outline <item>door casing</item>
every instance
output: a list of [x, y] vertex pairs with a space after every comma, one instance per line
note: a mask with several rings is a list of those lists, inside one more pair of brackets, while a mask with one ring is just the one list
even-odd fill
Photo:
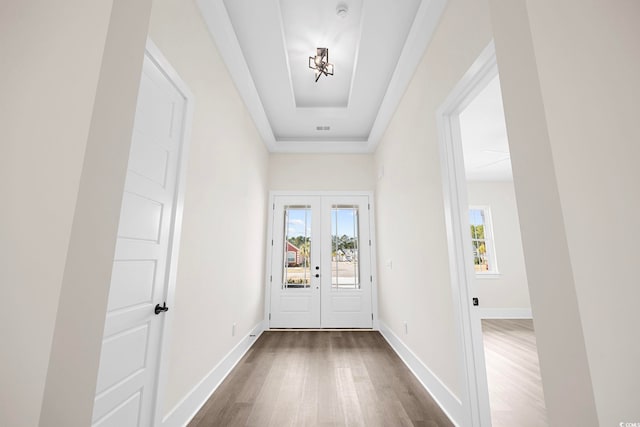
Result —
[[458, 364], [462, 384], [460, 398], [464, 425], [475, 427], [491, 426], [491, 418], [481, 323], [477, 308], [472, 305], [472, 289], [475, 278], [471, 249], [471, 237], [469, 231], [468, 203], [459, 115], [498, 73], [497, 63], [494, 43], [491, 41], [450, 93], [436, 113], [439, 136], [440, 159], [442, 175], [444, 206], [450, 268], [451, 284], [456, 327], [460, 352]]

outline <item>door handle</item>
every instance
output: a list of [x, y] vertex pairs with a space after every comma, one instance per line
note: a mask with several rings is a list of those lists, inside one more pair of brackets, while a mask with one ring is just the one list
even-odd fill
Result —
[[166, 305], [166, 301], [165, 303], [164, 301], [163, 306], [161, 306], [158, 304], [156, 304], [154, 311], [156, 315], [160, 314], [161, 312], [165, 312], [169, 310], [169, 309]]

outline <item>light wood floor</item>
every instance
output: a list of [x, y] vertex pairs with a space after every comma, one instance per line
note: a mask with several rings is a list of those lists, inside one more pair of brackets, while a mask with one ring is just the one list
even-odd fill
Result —
[[392, 426], [451, 426], [452, 424], [379, 333], [370, 331], [268, 331], [263, 334], [189, 424], [190, 427], [217, 426]]
[[502, 319], [498, 320], [482, 320], [483, 334], [491, 410], [491, 414], [493, 427], [541, 427], [548, 426], [538, 360], [535, 336], [532, 320], [519, 320]]

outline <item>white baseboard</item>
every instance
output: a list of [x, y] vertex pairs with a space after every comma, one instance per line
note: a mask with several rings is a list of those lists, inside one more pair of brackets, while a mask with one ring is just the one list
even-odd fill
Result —
[[458, 398], [404, 343], [399, 337], [395, 335], [392, 331], [384, 322], [380, 321], [380, 332], [386, 340], [410, 370], [425, 388], [453, 423], [457, 426], [461, 425], [463, 410], [461, 402]]
[[260, 322], [208, 373], [170, 412], [162, 421], [162, 427], [183, 427], [187, 425], [226, 377], [251, 347], [264, 330], [264, 323]]
[[477, 310], [478, 314], [481, 319], [532, 319], [532, 310], [529, 308], [478, 308]]

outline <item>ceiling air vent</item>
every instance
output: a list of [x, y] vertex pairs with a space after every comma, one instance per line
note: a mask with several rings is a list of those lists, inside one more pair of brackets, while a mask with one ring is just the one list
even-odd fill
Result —
[[319, 131], [328, 131], [330, 130], [330, 126], [316, 126], [316, 130]]

